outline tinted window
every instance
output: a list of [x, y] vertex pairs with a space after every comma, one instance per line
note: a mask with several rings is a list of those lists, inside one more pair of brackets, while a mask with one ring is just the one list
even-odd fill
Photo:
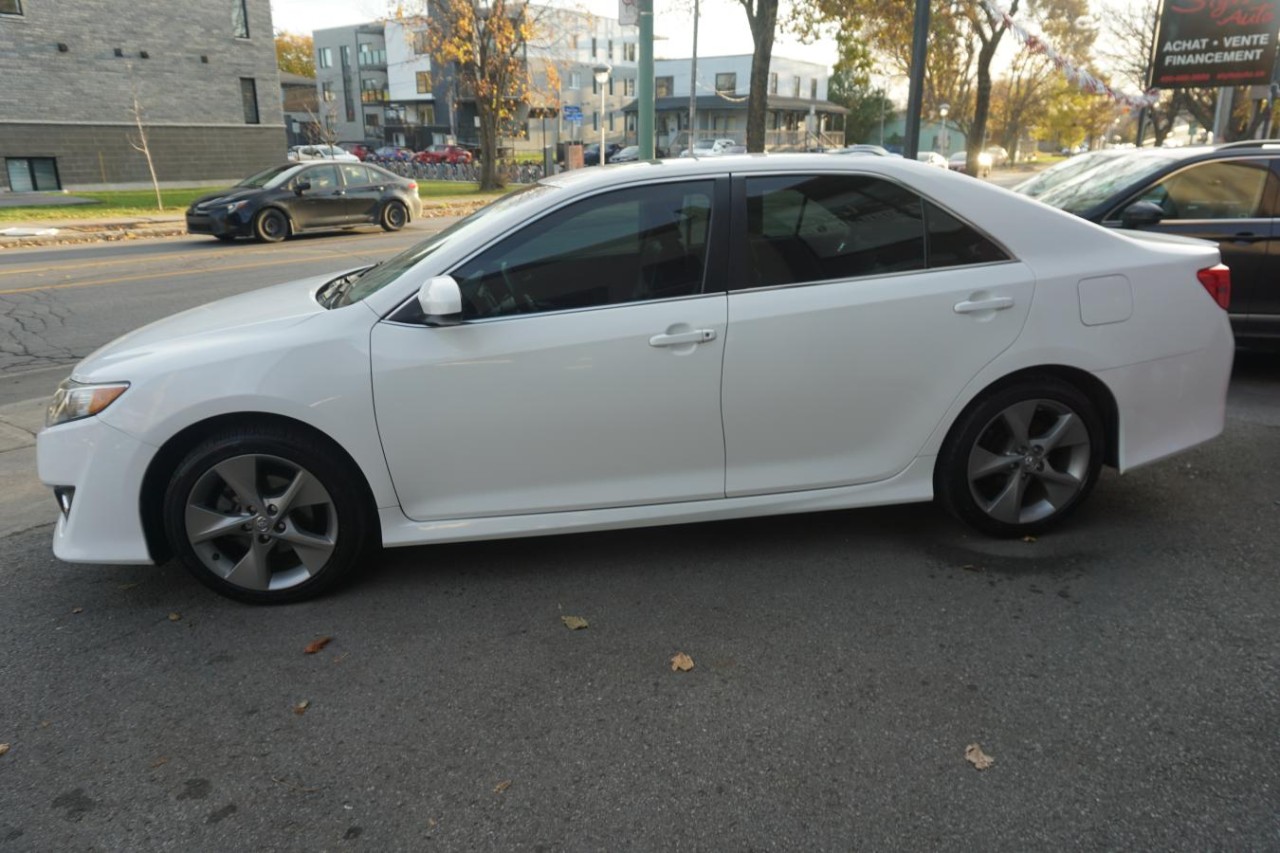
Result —
[[1264, 195], [1270, 170], [1268, 160], [1249, 160], [1205, 162], [1169, 176], [1143, 193], [1138, 200], [1153, 202], [1160, 205], [1167, 219], [1197, 220], [1253, 218], [1271, 215], [1264, 211]]
[[747, 179], [747, 288], [847, 278], [921, 269], [925, 266], [925, 232], [921, 198], [898, 185], [870, 176], [828, 175], [816, 176], [779, 176]]
[[702, 292], [714, 183], [702, 181], [623, 189], [575, 203], [520, 230], [454, 272], [464, 298], [464, 318], [471, 319], [542, 311], [563, 310], [690, 295]]
[[927, 229], [928, 266], [932, 268], [987, 263], [1008, 260], [1008, 255], [992, 242], [974, 229], [932, 203], [925, 202], [925, 208]]
[[339, 166], [340, 171], [347, 186], [363, 186], [372, 183], [368, 171], [365, 166], [344, 164]]

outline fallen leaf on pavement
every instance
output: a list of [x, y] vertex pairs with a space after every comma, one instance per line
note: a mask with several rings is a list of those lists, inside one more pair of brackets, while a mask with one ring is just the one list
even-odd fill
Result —
[[506, 791], [511, 786], [512, 782], [511, 780], [503, 780], [496, 785], [493, 790], [495, 794], [500, 794]]
[[982, 572], [982, 568], [980, 566], [976, 566], [972, 564], [965, 564], [960, 567], [963, 570], [973, 572]]
[[5, 755], [11, 749], [11, 745], [8, 743], [0, 743], [0, 756]]
[[686, 672], [694, 669], [694, 663], [691, 657], [683, 652], [680, 652], [671, 657], [670, 662], [672, 671]]
[[84, 609], [83, 607], [74, 607], [71, 612], [74, 614], [78, 614], [83, 613]]
[[994, 758], [984, 753], [979, 745], [975, 743], [967, 746], [965, 750], [965, 758], [978, 770], [984, 770], [990, 767], [994, 764]]
[[150, 764], [150, 768], [155, 769], [167, 764], [171, 759], [167, 756], [162, 756]]
[[168, 620], [172, 622], [176, 622], [181, 620], [181, 615], [177, 612], [170, 612], [168, 615]]
[[304, 649], [304, 654], [315, 654], [322, 650], [331, 642], [332, 638], [328, 636], [324, 636], [308, 644]]
[[310, 704], [309, 700], [304, 700], [293, 706], [293, 712], [297, 715], [304, 715]]
[[567, 629], [574, 630], [584, 629], [588, 627], [588, 621], [578, 616], [561, 616], [561, 620]]
[[1033, 542], [1037, 541], [1037, 537], [1031, 535], [1027, 535], [1022, 538], [1022, 541], [1029, 543], [1033, 543]]

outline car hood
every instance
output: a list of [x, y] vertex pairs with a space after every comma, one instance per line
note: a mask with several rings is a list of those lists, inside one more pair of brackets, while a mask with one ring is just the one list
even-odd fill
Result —
[[330, 273], [229, 297], [170, 316], [128, 333], [93, 352], [74, 369], [73, 376], [79, 382], [131, 380], [139, 368], [173, 363], [178, 358], [225, 358], [229, 352], [238, 352], [250, 336], [255, 341], [267, 340], [326, 311], [315, 299], [315, 291], [336, 276]]
[[262, 188], [233, 187], [222, 191], [197, 198], [191, 205], [192, 209], [206, 208], [218, 204], [229, 204], [236, 201], [252, 197], [262, 192]]

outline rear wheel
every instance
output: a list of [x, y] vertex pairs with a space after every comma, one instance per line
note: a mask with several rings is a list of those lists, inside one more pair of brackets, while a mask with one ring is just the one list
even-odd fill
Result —
[[401, 230], [408, 221], [408, 212], [404, 204], [398, 201], [391, 201], [384, 206], [380, 218], [380, 224], [383, 229], [390, 232]]
[[935, 470], [935, 493], [946, 508], [955, 516], [988, 534], [1005, 537], [1026, 535], [1046, 529], [1068, 515], [1088, 494], [1095, 485], [1104, 455], [1104, 429], [1092, 400], [1069, 383], [1047, 376], [1020, 380], [989, 395], [961, 415], [945, 442]]
[[262, 242], [281, 242], [289, 235], [289, 224], [287, 219], [281, 211], [273, 208], [269, 208], [260, 212], [254, 219], [254, 232], [257, 239]]
[[164, 498], [165, 531], [175, 553], [198, 580], [223, 595], [253, 603], [280, 603], [300, 600], [321, 594], [351, 574], [376, 540], [376, 522], [365, 499], [366, 489], [358, 472], [321, 441], [281, 429], [244, 426], [223, 431], [193, 449], [173, 473]]

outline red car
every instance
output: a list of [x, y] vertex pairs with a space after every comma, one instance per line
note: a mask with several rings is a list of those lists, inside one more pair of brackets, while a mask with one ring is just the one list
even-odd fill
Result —
[[339, 142], [337, 145], [357, 157], [362, 161], [367, 160], [373, 150], [363, 143], [353, 142]]
[[445, 163], [451, 165], [470, 164], [473, 158], [471, 152], [466, 149], [456, 145], [436, 144], [414, 155], [414, 162], [432, 164]]

